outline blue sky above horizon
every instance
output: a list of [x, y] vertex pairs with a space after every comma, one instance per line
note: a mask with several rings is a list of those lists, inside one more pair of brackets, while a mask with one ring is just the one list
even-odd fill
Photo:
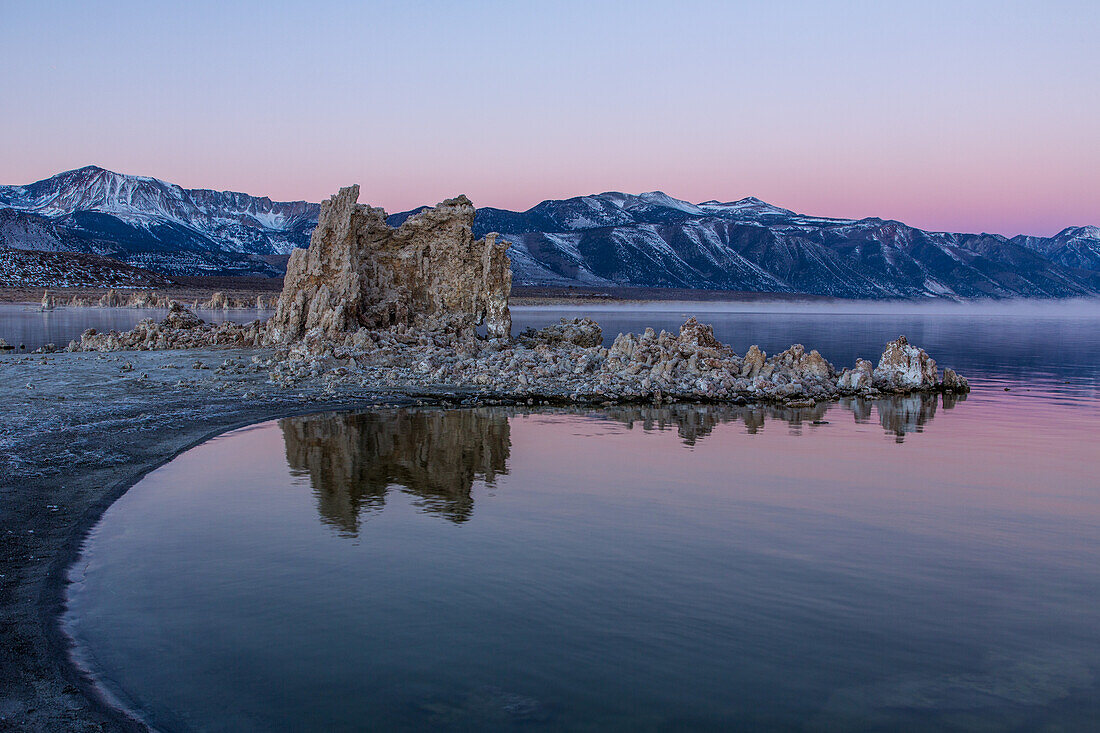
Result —
[[279, 199], [319, 200], [352, 181], [363, 185], [361, 199], [397, 211], [464, 192], [478, 204], [523, 210], [541, 200], [612, 190], [658, 190], [692, 201], [757, 197], [800, 212], [845, 217], [879, 216], [939, 230], [1050, 234], [1068, 225], [1100, 223], [1100, 3], [1092, 2], [551, 2], [252, 3], [0, 2], [0, 100], [0, 183], [24, 183], [89, 163], [196, 187], [238, 190]]

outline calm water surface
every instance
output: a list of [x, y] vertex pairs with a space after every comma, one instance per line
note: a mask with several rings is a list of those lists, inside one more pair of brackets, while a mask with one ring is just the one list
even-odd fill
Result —
[[[796, 314], [718, 314], [716, 331], [740, 351], [755, 341], [771, 351], [802, 340], [841, 364], [876, 352], [900, 330], [977, 383], [967, 400], [915, 397], [787, 410], [704, 406], [565, 411], [395, 409], [291, 418], [233, 432], [195, 448], [150, 474], [106, 512], [73, 570], [66, 626], [76, 641], [76, 655], [114, 697], [166, 730], [615, 730], [748, 729], [801, 730], [1090, 730], [1100, 721], [1100, 482], [1096, 449], [1100, 347], [1097, 315], [932, 317], [900, 314], [832, 318]], [[644, 325], [671, 327], [679, 313], [639, 313]]]

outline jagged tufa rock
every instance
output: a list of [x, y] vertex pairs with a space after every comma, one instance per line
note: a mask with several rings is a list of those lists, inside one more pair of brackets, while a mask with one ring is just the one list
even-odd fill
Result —
[[95, 329], [86, 330], [79, 340], [75, 340], [68, 345], [67, 351], [95, 351], [146, 350], [222, 347], [237, 348], [248, 348], [260, 346], [265, 329], [263, 322], [256, 320], [249, 324], [239, 324], [227, 321], [219, 324], [207, 323], [177, 301], [170, 301], [166, 317], [158, 323], [152, 319], [143, 319], [130, 331], [120, 333], [113, 331], [101, 334]]
[[714, 335], [713, 326], [709, 324], [700, 324], [693, 315], [681, 326], [679, 339], [681, 343], [696, 348], [718, 349], [723, 346]]
[[476, 209], [463, 195], [412, 216], [396, 229], [386, 225], [384, 210], [357, 203], [360, 188], [356, 185], [341, 190], [323, 204], [308, 250], [295, 250], [289, 262], [283, 289], [268, 331], [268, 343], [296, 343], [308, 335], [337, 341], [360, 328], [410, 327], [428, 331], [471, 332], [484, 322], [491, 338], [510, 338], [511, 322], [508, 303], [511, 288], [510, 261], [506, 253], [507, 244], [492, 233], [476, 242], [471, 231]]
[[802, 378], [807, 377], [819, 380], [824, 380], [833, 376], [835, 372], [832, 365], [823, 358], [816, 349], [806, 354], [805, 347], [801, 344], [794, 344], [785, 351], [773, 357], [761, 371], [762, 376], [767, 377], [778, 371], [787, 373], [796, 378]]
[[531, 347], [541, 344], [550, 346], [573, 345], [583, 347], [594, 347], [602, 344], [602, 330], [598, 323], [589, 318], [577, 318], [571, 319], [561, 318], [559, 324], [552, 324], [541, 329], [528, 328], [517, 338], [518, 342]]
[[837, 388], [843, 393], [854, 393], [863, 390], [870, 389], [873, 383], [873, 364], [869, 361], [859, 358], [853, 369], [845, 369], [838, 379]]
[[122, 294], [119, 293], [113, 289], [109, 289], [108, 292], [99, 298], [98, 305], [101, 307], [121, 307], [125, 305], [126, 301]]
[[202, 309], [213, 310], [226, 310], [230, 308], [230, 301], [225, 292], [221, 291], [216, 291], [212, 293], [210, 300], [202, 304]]
[[170, 306], [171, 300], [167, 295], [160, 295], [155, 292], [145, 292], [143, 291], [131, 294], [126, 304], [126, 307], [135, 308], [165, 308]]
[[963, 393], [970, 391], [968, 380], [964, 377], [958, 374], [953, 370], [949, 368], [945, 368], [943, 378], [940, 387], [944, 392]]
[[909, 391], [934, 389], [938, 383], [937, 363], [922, 349], [911, 345], [905, 336], [900, 336], [896, 341], [888, 342], [873, 373], [873, 385], [882, 391]]
[[745, 378], [752, 379], [759, 375], [766, 362], [767, 354], [755, 344], [750, 346], [749, 350], [746, 352], [740, 372], [740, 376]]
[[159, 294], [154, 291], [140, 291], [124, 294], [110, 288], [104, 295], [97, 299], [92, 296], [74, 296], [68, 304], [74, 307], [89, 307], [93, 306], [119, 308], [167, 308], [171, 302], [169, 295]]
[[161, 323], [163, 327], [187, 330], [201, 327], [204, 323], [204, 321], [178, 301], [169, 301], [168, 308], [168, 313], [165, 319]]

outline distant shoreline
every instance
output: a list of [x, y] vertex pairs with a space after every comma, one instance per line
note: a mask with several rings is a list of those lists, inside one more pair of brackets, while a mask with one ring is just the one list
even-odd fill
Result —
[[[1078, 301], [1100, 302], [1099, 296], [1080, 296], [1065, 298], [945, 298], [923, 297], [882, 299], [866, 298], [847, 298], [814, 294], [647, 287], [542, 286], [518, 285], [512, 288], [510, 303], [512, 307], [630, 305], [666, 303], [724, 303], [820, 306], [868, 303], [907, 305], [963, 305], [1020, 303], [1024, 302], [1054, 304]], [[233, 301], [255, 302], [257, 296], [276, 299], [282, 291], [282, 278], [240, 277], [175, 277], [176, 284], [168, 287], [113, 288], [118, 293], [159, 293], [187, 304], [209, 301], [214, 292], [223, 292]], [[40, 306], [45, 289], [50, 291], [59, 307], [67, 307], [74, 297], [89, 301], [97, 300], [112, 288], [102, 287], [81, 287], [59, 288], [0, 286], [0, 304], [22, 304]]]
[[588, 305], [603, 303], [683, 302], [771, 302], [794, 303], [823, 303], [842, 302], [848, 299], [809, 294], [651, 287], [526, 286], [521, 285], [512, 287], [510, 305], [517, 306], [579, 304]]
[[[659, 301], [698, 302], [754, 302], [819, 303], [845, 302], [851, 299], [808, 294], [646, 287], [529, 286], [517, 285], [512, 288], [511, 305], [519, 306], [609, 303], [635, 303]], [[157, 288], [144, 287], [114, 288], [118, 293], [157, 292], [187, 303], [209, 300], [212, 293], [220, 291], [233, 298], [255, 300], [257, 295], [269, 296], [281, 293], [283, 282], [281, 278], [238, 277], [177, 277], [175, 285]], [[15, 303], [40, 304], [45, 290], [50, 290], [61, 307], [74, 297], [97, 299], [112, 289], [105, 287], [77, 287], [61, 288], [0, 286], [0, 303]]]
[[185, 303], [209, 300], [212, 294], [220, 291], [235, 299], [246, 299], [254, 302], [257, 296], [278, 296], [282, 289], [282, 279], [231, 277], [176, 277], [174, 285], [163, 287], [138, 287], [116, 288], [83, 286], [63, 288], [0, 286], [0, 303], [13, 303], [40, 304], [45, 290], [49, 290], [59, 306], [65, 306], [75, 297], [90, 300], [96, 300], [111, 290], [124, 294], [144, 292], [161, 293]]

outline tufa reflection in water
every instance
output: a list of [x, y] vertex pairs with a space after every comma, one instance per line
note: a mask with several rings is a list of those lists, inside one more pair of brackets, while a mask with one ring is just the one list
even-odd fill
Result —
[[[383, 508], [388, 491], [393, 487], [412, 495], [421, 509], [460, 524], [471, 517], [474, 501], [471, 492], [477, 480], [493, 486], [498, 475], [506, 474], [511, 448], [509, 418], [533, 412], [528, 409], [508, 407], [486, 407], [465, 409], [414, 408], [351, 413], [330, 413], [282, 419], [279, 423], [284, 436], [288, 464], [294, 474], [309, 477], [322, 521], [347, 536], [357, 536], [363, 515]], [[914, 394], [874, 400], [850, 399], [804, 407], [687, 404], [620, 406], [594, 411], [561, 409], [539, 410], [541, 414], [580, 414], [592, 419], [607, 420], [632, 429], [637, 425], [647, 432], [675, 429], [683, 444], [689, 447], [711, 434], [718, 424], [741, 422], [749, 435], [762, 431], [768, 421], [783, 421], [792, 435], [801, 435], [806, 424], [827, 424], [826, 414], [836, 407], [851, 412], [857, 423], [871, 423], [873, 418], [900, 444], [909, 433], [919, 433], [935, 416], [939, 401], [946, 410], [967, 398], [963, 395]]]
[[795, 407], [768, 405], [677, 404], [665, 406], [620, 406], [585, 415], [613, 420], [631, 428], [637, 423], [646, 431], [675, 429], [685, 445], [690, 446], [710, 434], [718, 424], [742, 422], [748, 435], [763, 431], [768, 420], [785, 422], [791, 435], [801, 435], [806, 424], [822, 424], [831, 408], [840, 407], [852, 412], [857, 423], [867, 423], [877, 414], [879, 424], [900, 443], [908, 433], [919, 432], [935, 415], [938, 403], [942, 397], [944, 409], [951, 409], [967, 395], [912, 394], [873, 400], [847, 398], [835, 403], [818, 403], [811, 407]]
[[[923, 426], [935, 417], [939, 395], [904, 395], [876, 400], [865, 400], [848, 398], [840, 400], [841, 406], [852, 411], [857, 423], [870, 423], [873, 414], [877, 414], [878, 422], [888, 434], [892, 434], [898, 443], [902, 443], [908, 433], [918, 433], [923, 431]], [[959, 403], [966, 400], [966, 395], [944, 394], [942, 398], [942, 405], [945, 410], [953, 409]]]
[[382, 509], [388, 489], [395, 485], [417, 497], [420, 507], [459, 523], [469, 518], [472, 508], [471, 489], [475, 480], [483, 480], [492, 486], [498, 473], [505, 473], [510, 447], [508, 416], [499, 409], [479, 408], [464, 410], [421, 409], [314, 415], [280, 420], [289, 466], [297, 473], [309, 476], [322, 519], [350, 536], [357, 534], [362, 512]]

